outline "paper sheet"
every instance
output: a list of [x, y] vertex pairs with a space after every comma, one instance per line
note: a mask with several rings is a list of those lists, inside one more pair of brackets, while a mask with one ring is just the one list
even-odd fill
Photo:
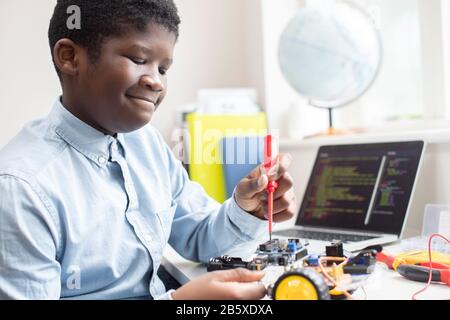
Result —
[[438, 229], [439, 234], [440, 234], [448, 238], [450, 238], [450, 211], [443, 211], [440, 213], [439, 222], [439, 231]]

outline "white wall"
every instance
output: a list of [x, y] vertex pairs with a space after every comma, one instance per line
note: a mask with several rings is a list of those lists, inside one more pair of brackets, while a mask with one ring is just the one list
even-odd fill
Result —
[[[285, 79], [281, 72], [278, 61], [278, 48], [280, 36], [290, 20], [304, 3], [298, 0], [283, 0], [283, 7], [277, 1], [269, 0], [261, 0], [262, 6], [263, 35], [265, 87], [265, 104], [270, 126], [272, 130], [279, 130], [280, 135], [285, 137], [290, 136], [287, 124], [290, 117], [297, 121], [295, 127], [299, 127], [303, 133], [306, 132], [325, 130], [327, 127], [327, 114], [325, 111], [309, 107], [303, 104], [307, 103], [292, 88]], [[292, 108], [296, 112], [291, 112]]]
[[53, 67], [47, 37], [48, 24], [56, 1], [44, 0], [37, 1], [29, 0], [19, 0], [11, 1], [0, 1], [0, 147], [13, 137], [23, 126], [27, 122], [46, 115], [49, 111], [54, 101], [61, 91], [57, 77]]
[[444, 60], [444, 64], [445, 94], [445, 103], [447, 107], [445, 111], [445, 115], [447, 119], [450, 119], [450, 102], [450, 1], [446, 0], [441, 0], [441, 4], [442, 12], [441, 20], [443, 24], [442, 37], [442, 41]]
[[[195, 101], [197, 89], [208, 87], [256, 87], [261, 92], [263, 88], [260, 18], [259, 0], [188, 0], [176, 0], [182, 21], [180, 38], [175, 53], [174, 67], [169, 71], [169, 91], [165, 101], [153, 120], [153, 124], [162, 131], [163, 135], [168, 139], [174, 123], [174, 113], [177, 106]], [[28, 122], [39, 117], [43, 117], [49, 112], [54, 101], [60, 93], [59, 83], [51, 61], [50, 51], [48, 47], [47, 33], [48, 25], [56, 0], [1, 0], [0, 8], [0, 148], [4, 145]]]
[[197, 89], [206, 88], [231, 87], [256, 87], [261, 95], [263, 88], [262, 43], [260, 11], [260, 0], [188, 0], [175, 0], [178, 6], [182, 22], [179, 42], [176, 49], [173, 68], [169, 72], [169, 92], [165, 102], [158, 112], [153, 122], [163, 133], [167, 139], [174, 122], [174, 111], [177, 106], [196, 101]]
[[421, 0], [419, 4], [421, 24], [422, 47], [423, 71], [423, 101], [425, 117], [429, 119], [433, 119], [446, 116], [445, 77], [445, 71], [444, 54], [445, 44], [443, 21], [444, 17], [440, 0]]

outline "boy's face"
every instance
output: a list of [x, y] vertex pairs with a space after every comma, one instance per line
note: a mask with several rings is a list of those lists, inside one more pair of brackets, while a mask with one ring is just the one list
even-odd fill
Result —
[[72, 93], [69, 105], [81, 119], [102, 132], [110, 134], [131, 132], [144, 126], [150, 122], [155, 111], [165, 96], [167, 88], [166, 72], [171, 67], [176, 39], [176, 35], [158, 24], [150, 23], [143, 32], [131, 31], [120, 37], [107, 38], [103, 43], [101, 53], [93, 65], [88, 58], [87, 53], [80, 56], [79, 63], [79, 71], [73, 80], [69, 89]]

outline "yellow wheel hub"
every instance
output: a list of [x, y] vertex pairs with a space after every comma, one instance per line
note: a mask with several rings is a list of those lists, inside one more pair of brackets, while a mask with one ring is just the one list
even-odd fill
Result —
[[289, 275], [282, 280], [278, 285], [275, 294], [275, 300], [317, 300], [319, 299], [317, 290], [313, 283], [308, 279], [302, 276], [298, 275]]

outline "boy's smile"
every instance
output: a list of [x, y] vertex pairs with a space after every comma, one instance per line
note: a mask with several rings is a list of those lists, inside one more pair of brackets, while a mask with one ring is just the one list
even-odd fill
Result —
[[151, 120], [154, 113], [164, 98], [167, 90], [167, 81], [166, 74], [172, 63], [174, 46], [176, 42], [176, 35], [169, 31], [165, 27], [151, 22], [144, 30], [140, 31], [130, 29], [122, 36], [106, 38], [102, 44], [101, 53], [92, 62], [85, 48], [76, 47], [73, 60], [77, 68], [75, 75], [64, 75], [63, 86], [64, 90], [63, 103], [74, 115], [93, 127], [107, 134], [124, 133], [136, 130], [146, 125]]

